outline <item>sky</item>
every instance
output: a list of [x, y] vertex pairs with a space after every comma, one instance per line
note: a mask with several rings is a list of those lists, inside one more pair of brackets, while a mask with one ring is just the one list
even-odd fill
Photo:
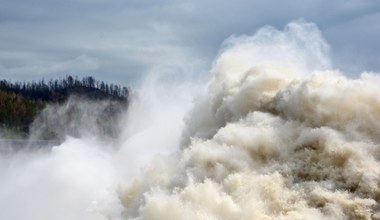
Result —
[[210, 0], [77, 0], [0, 0], [0, 78], [12, 80], [34, 80], [56, 78], [69, 74], [81, 76], [93, 75], [98, 79], [132, 86], [139, 83], [146, 75], [154, 73], [166, 73], [176, 76], [198, 77], [207, 74], [224, 40], [231, 36], [252, 35], [262, 26], [269, 25], [281, 29], [289, 22], [300, 19], [317, 24], [326, 40], [330, 44], [331, 56], [336, 68], [345, 72], [351, 77], [357, 77], [361, 71], [380, 71], [380, 0], [337, 0], [333, 1], [323, 0], [240, 0], [232, 1]]

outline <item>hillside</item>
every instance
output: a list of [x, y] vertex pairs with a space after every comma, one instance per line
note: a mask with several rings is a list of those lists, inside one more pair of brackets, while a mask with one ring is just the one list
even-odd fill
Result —
[[[10, 82], [6, 80], [0, 80], [0, 128], [4, 131], [10, 131], [27, 135], [31, 124], [39, 113], [48, 105], [59, 105], [64, 103], [68, 100], [70, 96], [75, 96], [85, 100], [98, 101], [111, 101], [119, 104], [115, 106], [127, 106], [128, 100], [129, 90], [125, 87], [96, 80], [91, 76], [80, 79], [77, 77], [68, 76], [61, 79], [46, 81], [42, 80], [37, 82]], [[110, 111], [111, 118], [113, 113], [118, 111]]]

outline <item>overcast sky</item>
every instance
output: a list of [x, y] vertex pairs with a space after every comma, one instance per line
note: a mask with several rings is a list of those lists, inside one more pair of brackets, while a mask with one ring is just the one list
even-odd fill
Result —
[[155, 71], [172, 72], [179, 74], [206, 74], [223, 41], [231, 35], [250, 35], [263, 25], [271, 25], [281, 29], [290, 21], [301, 18], [317, 24], [331, 47], [335, 66], [355, 76], [362, 70], [380, 71], [380, 4], [379, 0], [261, 0], [237, 0], [233, 1], [211, 0], [90, 0], [0, 0], [0, 78], [16, 80], [47, 79], [68, 74], [79, 75], [92, 75], [100, 79], [127, 85], [132, 85], [140, 80], [147, 72]]

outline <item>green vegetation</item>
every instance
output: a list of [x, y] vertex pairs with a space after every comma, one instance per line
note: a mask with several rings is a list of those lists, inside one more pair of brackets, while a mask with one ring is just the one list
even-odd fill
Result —
[[108, 100], [126, 105], [128, 101], [129, 90], [127, 88], [112, 84], [108, 84], [102, 81], [95, 80], [93, 77], [85, 77], [81, 79], [77, 77], [67, 76], [66, 78], [48, 81], [47, 83], [43, 80], [36, 82], [17, 82], [13, 83], [5, 80], [0, 80], [0, 129], [8, 131], [23, 133], [28, 133], [30, 126], [40, 111], [45, 108], [47, 104], [59, 104], [68, 100], [69, 96], [74, 95], [86, 99], [99, 101], [102, 100]]
[[3, 129], [9, 129], [16, 132], [27, 132], [29, 126], [32, 122], [37, 113], [45, 107], [46, 103], [40, 100], [35, 101], [28, 98], [24, 98], [22, 95], [11, 92], [6, 92], [0, 91], [0, 124]]

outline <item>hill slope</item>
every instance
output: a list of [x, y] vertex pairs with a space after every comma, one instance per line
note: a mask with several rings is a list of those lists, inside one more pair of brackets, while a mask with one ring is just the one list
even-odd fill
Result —
[[[8, 131], [12, 131], [26, 135], [29, 133], [29, 129], [31, 124], [39, 113], [49, 104], [57, 105], [62, 104], [68, 100], [70, 96], [75, 96], [85, 100], [97, 101], [112, 101], [114, 106], [124, 107], [128, 104], [129, 89], [118, 85], [110, 84], [96, 80], [91, 76], [80, 79], [77, 77], [67, 76], [66, 78], [48, 81], [47, 83], [43, 80], [36, 82], [17, 82], [13, 83], [5, 80], [0, 80], [0, 129]], [[110, 118], [114, 112], [118, 111], [110, 111]]]

